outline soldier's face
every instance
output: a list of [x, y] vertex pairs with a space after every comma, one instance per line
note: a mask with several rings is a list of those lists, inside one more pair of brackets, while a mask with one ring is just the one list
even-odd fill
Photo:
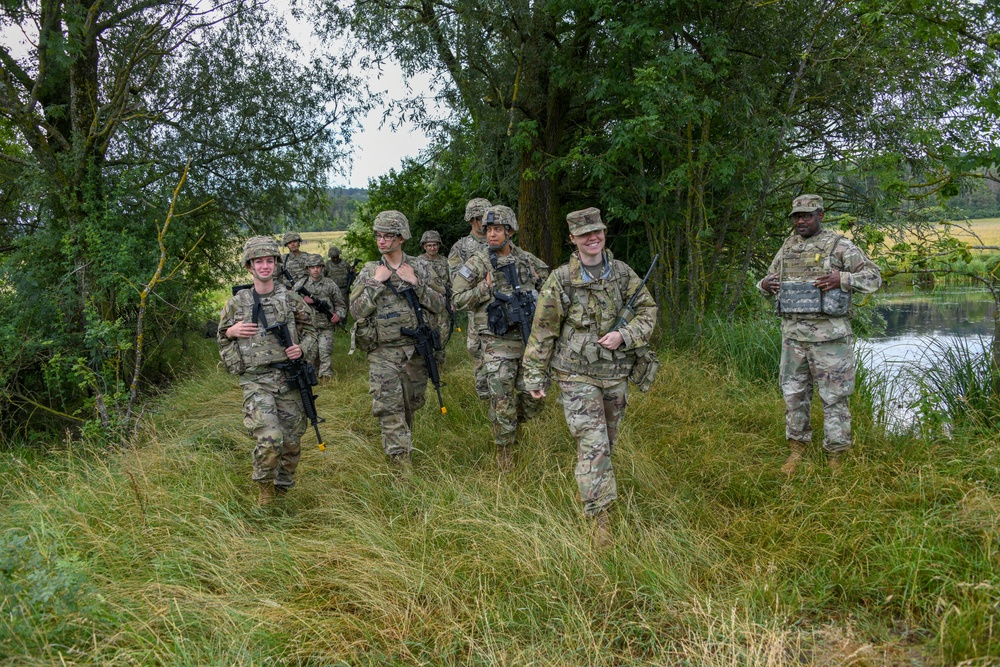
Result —
[[423, 245], [424, 250], [428, 255], [432, 256], [436, 256], [439, 252], [440, 244], [433, 242], [428, 242]]
[[341, 259], [342, 258], [338, 255], [339, 256], [332, 256], [330, 257], [330, 261], [335, 264], [336, 264], [340, 263]]
[[482, 235], [483, 231], [483, 225], [481, 216], [477, 217], [474, 217], [470, 219], [471, 228], [474, 233], [478, 235]]
[[504, 225], [487, 225], [485, 228], [486, 239], [489, 246], [494, 248], [498, 248], [504, 244], [508, 239], [507, 227]]
[[570, 240], [577, 248], [584, 263], [589, 265], [596, 262], [587, 260], [595, 260], [601, 258], [606, 242], [605, 230], [598, 230], [579, 235], [570, 235]]
[[286, 245], [290, 252], [294, 253], [298, 253], [301, 243], [300, 241], [289, 241]]
[[273, 276], [276, 266], [276, 258], [272, 256], [255, 258], [251, 260], [249, 269], [254, 277], [264, 282], [270, 280]]
[[323, 266], [311, 266], [307, 267], [310, 277], [314, 280], [319, 280], [322, 274]]
[[810, 238], [819, 232], [822, 219], [824, 215], [824, 211], [815, 211], [811, 213], [798, 212], [791, 216], [793, 228], [797, 234], [804, 238]]
[[402, 236], [389, 233], [375, 232], [375, 237], [380, 254], [386, 254], [391, 253], [402, 245]]

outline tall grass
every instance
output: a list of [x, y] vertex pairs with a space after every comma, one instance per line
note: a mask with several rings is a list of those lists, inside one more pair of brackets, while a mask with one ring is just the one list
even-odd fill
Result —
[[964, 659], [986, 664], [1000, 660], [1000, 644], [993, 636], [999, 602], [1000, 483], [995, 437], [978, 436], [917, 440], [861, 427], [841, 475], [832, 477], [816, 447], [799, 474], [788, 480], [776, 470], [784, 458], [783, 405], [775, 385], [747, 380], [724, 365], [687, 353], [664, 353], [659, 379], [649, 394], [633, 394], [615, 456], [620, 498], [613, 514], [614, 549], [596, 554], [574, 493], [575, 446], [555, 400], [524, 430], [516, 472], [498, 476], [485, 407], [475, 396], [461, 341], [454, 339], [445, 375], [447, 415], [425, 408], [417, 417], [415, 437], [419, 447], [411, 473], [398, 474], [385, 462], [371, 408], [363, 359], [344, 356], [342, 337], [335, 358], [337, 380], [319, 389], [327, 454], [306, 445], [296, 488], [278, 505], [259, 510], [249, 477], [250, 443], [240, 423], [240, 393], [233, 380], [211, 366], [164, 397], [135, 448], [114, 454], [74, 442], [52, 443], [49, 454], [1, 453], [0, 663], [12, 665], [650, 665], [954, 664]]
[[999, 371], [993, 364], [991, 346], [981, 341], [979, 346], [971, 346], [966, 338], [958, 338], [946, 343], [934, 340], [931, 344], [941, 362], [928, 369], [911, 373], [912, 380], [922, 394], [918, 405], [925, 420], [932, 422], [964, 423], [970, 426], [988, 428], [996, 424], [1000, 415], [1000, 397], [995, 392], [1000, 383]]

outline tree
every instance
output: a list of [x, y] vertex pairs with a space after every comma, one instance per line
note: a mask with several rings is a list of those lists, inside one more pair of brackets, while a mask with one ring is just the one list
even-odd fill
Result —
[[16, 405], [31, 405], [70, 417], [84, 394], [94, 405], [120, 393], [135, 358], [127, 332], [134, 324], [143, 281], [153, 274], [161, 255], [156, 231], [186, 164], [191, 164], [163, 252], [168, 262], [163, 274], [175, 277], [159, 284], [146, 316], [157, 324], [146, 331], [161, 344], [180, 323], [195, 315], [196, 298], [232, 270], [238, 234], [246, 229], [267, 230], [273, 213], [306, 190], [321, 187], [345, 151], [364, 90], [333, 58], [306, 58], [288, 37], [285, 25], [254, 0], [211, 1], [107, 0], [92, 4], [46, 0], [16, 0], [0, 7], [0, 26], [22, 29], [29, 47], [22, 53], [0, 44], [0, 128], [11, 132], [1, 158], [14, 173], [0, 171], [0, 194], [20, 200], [17, 210], [3, 216], [2, 236], [10, 239], [0, 258], [4, 291], [0, 298], [4, 338], [0, 339], [5, 393]]

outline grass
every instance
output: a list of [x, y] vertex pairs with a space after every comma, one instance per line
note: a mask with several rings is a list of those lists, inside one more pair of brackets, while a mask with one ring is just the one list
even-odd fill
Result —
[[990, 246], [1000, 246], [1000, 218], [983, 218], [969, 221], [968, 225], [978, 238], [965, 231], [952, 227], [952, 235], [956, 238], [976, 245], [980, 244]]
[[993, 635], [1000, 603], [1000, 483], [996, 434], [957, 433], [953, 439], [914, 440], [881, 432], [856, 400], [856, 444], [839, 476], [830, 475], [816, 446], [798, 475], [787, 480], [776, 471], [784, 458], [782, 401], [775, 386], [752, 380], [758, 364], [716, 363], [687, 354], [663, 354], [659, 379], [650, 394], [633, 394], [615, 458], [620, 497], [613, 515], [614, 550], [596, 555], [574, 491], [574, 445], [555, 400], [526, 428], [516, 472], [498, 476], [484, 404], [474, 397], [469, 362], [456, 335], [445, 374], [446, 416], [427, 406], [417, 416], [415, 440], [420, 448], [410, 474], [395, 474], [384, 459], [371, 409], [364, 358], [345, 356], [346, 338], [337, 338], [335, 382], [318, 390], [327, 454], [317, 452], [308, 433], [297, 487], [278, 506], [258, 510], [249, 476], [250, 445], [239, 419], [241, 395], [233, 379], [211, 368], [174, 388], [153, 414], [137, 447], [113, 454], [66, 439], [45, 453], [27, 449], [0, 452], [0, 601], [0, 663], [10, 665], [652, 665], [873, 665], [996, 664], [1000, 645]]

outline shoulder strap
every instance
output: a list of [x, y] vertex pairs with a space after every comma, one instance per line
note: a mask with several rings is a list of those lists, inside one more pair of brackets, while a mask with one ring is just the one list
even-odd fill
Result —
[[265, 313], [258, 294], [254, 288], [252, 291], [253, 300], [252, 317], [252, 322], [256, 324], [260, 323], [262, 327], [266, 329], [269, 326], [266, 318]]

